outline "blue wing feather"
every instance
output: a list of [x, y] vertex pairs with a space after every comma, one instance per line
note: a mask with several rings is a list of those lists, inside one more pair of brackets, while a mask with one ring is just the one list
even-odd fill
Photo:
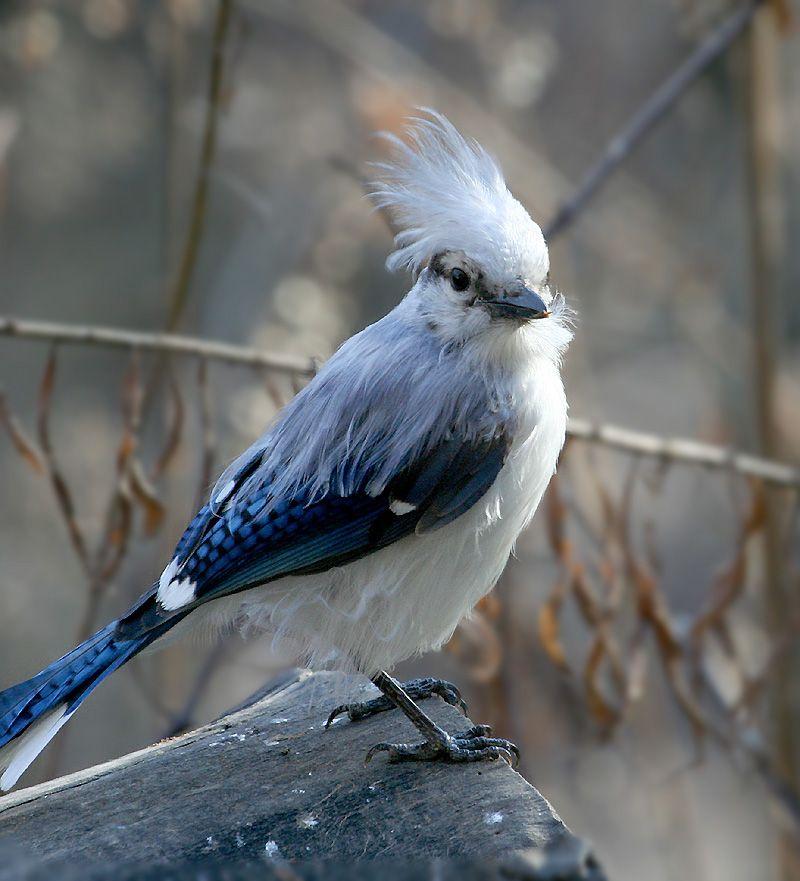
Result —
[[[467, 511], [490, 487], [504, 463], [509, 444], [507, 436], [501, 434], [489, 440], [468, 442], [453, 436], [441, 442], [437, 448], [404, 468], [379, 495], [371, 495], [364, 490], [345, 496], [332, 493], [314, 501], [302, 496], [277, 501], [270, 496], [270, 479], [263, 480], [242, 498], [217, 512], [207, 504], [193, 520], [176, 548], [179, 579], [190, 579], [195, 585], [195, 604], [269, 582], [279, 577], [323, 571], [362, 557], [415, 532], [429, 532], [448, 523]], [[413, 510], [398, 516], [389, 508], [396, 499], [415, 506]], [[244, 481], [253, 471], [245, 463], [235, 478]]]

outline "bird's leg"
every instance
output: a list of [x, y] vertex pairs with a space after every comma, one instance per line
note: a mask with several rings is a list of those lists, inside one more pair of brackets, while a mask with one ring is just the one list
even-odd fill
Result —
[[439, 726], [418, 707], [400, 683], [381, 670], [372, 680], [389, 702], [401, 710], [425, 738], [422, 742], [414, 744], [378, 743], [368, 751], [365, 761], [370, 761], [374, 754], [381, 751], [388, 752], [389, 762], [439, 760], [458, 762], [469, 762], [502, 758], [514, 765], [520, 756], [517, 747], [508, 740], [490, 737], [491, 729], [485, 725], [475, 726], [460, 734], [450, 735]]
[[[453, 683], [440, 679], [427, 677], [411, 680], [402, 684], [396, 683], [412, 701], [425, 699], [437, 695], [450, 705], [459, 707], [466, 716], [467, 707], [458, 688]], [[381, 696], [367, 701], [343, 704], [335, 708], [330, 714], [325, 725], [327, 729], [339, 715], [346, 713], [351, 722], [358, 721], [379, 713], [397, 708], [398, 704], [385, 694]], [[372, 680], [377, 687], [381, 688], [375, 678]]]

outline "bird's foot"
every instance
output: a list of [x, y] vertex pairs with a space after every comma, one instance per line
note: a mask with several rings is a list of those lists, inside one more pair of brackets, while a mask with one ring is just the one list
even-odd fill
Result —
[[504, 760], [514, 768], [519, 763], [519, 749], [511, 742], [504, 739], [491, 737], [491, 728], [487, 725], [476, 725], [465, 732], [455, 735], [449, 735], [442, 731], [434, 733], [429, 739], [415, 744], [378, 743], [369, 750], [365, 759], [365, 763], [370, 761], [377, 752], [386, 752], [390, 763], [410, 761], [430, 761], [437, 760], [458, 763], [467, 762]]
[[[467, 707], [458, 688], [453, 684], [445, 680], [427, 677], [413, 680], [403, 684], [402, 688], [411, 700], [421, 700], [437, 695], [450, 705], [459, 707], [466, 716]], [[384, 695], [367, 701], [340, 705], [331, 712], [325, 724], [326, 730], [338, 716], [346, 713], [350, 721], [355, 722], [385, 711], [397, 708], [395, 703]]]

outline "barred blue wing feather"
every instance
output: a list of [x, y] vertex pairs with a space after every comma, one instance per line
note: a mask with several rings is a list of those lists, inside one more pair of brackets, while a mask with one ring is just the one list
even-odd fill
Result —
[[[451, 434], [434, 449], [405, 466], [378, 495], [368, 492], [369, 474], [360, 475], [359, 490], [347, 496], [330, 492], [321, 499], [274, 499], [271, 494], [272, 479], [265, 477], [244, 497], [216, 513], [209, 504], [199, 512], [180, 541], [159, 592], [160, 604], [169, 611], [194, 607], [208, 600], [251, 588], [285, 576], [320, 572], [361, 558], [418, 531], [431, 531], [450, 522], [473, 506], [490, 487], [502, 467], [509, 448], [507, 435], [500, 433], [489, 439], [471, 442]], [[179, 595], [187, 598], [179, 606], [166, 602], [172, 584], [186, 585]], [[253, 469], [245, 466], [239, 474], [246, 481]]]

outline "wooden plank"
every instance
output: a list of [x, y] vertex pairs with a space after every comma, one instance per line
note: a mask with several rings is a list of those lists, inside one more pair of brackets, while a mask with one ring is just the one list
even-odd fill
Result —
[[[543, 870], [555, 860], [572, 862], [574, 873], [525, 875], [532, 878], [600, 878], [586, 847], [573, 836], [543, 797], [506, 763], [447, 765], [438, 763], [390, 765], [382, 754], [365, 766], [364, 755], [378, 740], [416, 740], [412, 725], [396, 710], [358, 723], [339, 720], [326, 732], [323, 726], [329, 708], [341, 701], [372, 697], [375, 688], [365, 680], [331, 673], [296, 672], [250, 704], [205, 727], [93, 768], [0, 798], [0, 879], [62, 877], [72, 868], [120, 877], [189, 876], [200, 867], [257, 867], [261, 877], [312, 877], [294, 866], [287, 876], [287, 861], [302, 861], [307, 867], [321, 862], [353, 872], [353, 861], [384, 859], [421, 862], [444, 858], [484, 863], [513, 858]], [[471, 723], [437, 698], [424, 703], [435, 719], [450, 731], [465, 730]]]

